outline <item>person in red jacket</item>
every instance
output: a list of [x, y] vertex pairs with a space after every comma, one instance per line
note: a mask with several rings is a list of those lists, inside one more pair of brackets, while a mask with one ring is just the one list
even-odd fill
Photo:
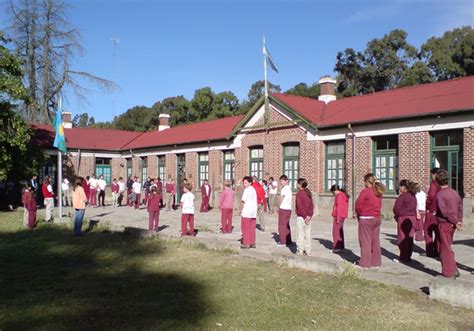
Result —
[[417, 184], [405, 179], [400, 181], [399, 186], [400, 195], [396, 200], [393, 209], [394, 216], [397, 223], [397, 244], [400, 251], [399, 258], [392, 260], [395, 262], [410, 263], [413, 249], [417, 211], [417, 202], [416, 198]]
[[36, 203], [35, 195], [35, 191], [32, 187], [30, 193], [26, 198], [27, 198], [26, 203], [26, 207], [28, 211], [28, 221], [27, 226], [29, 229], [33, 229], [36, 225], [37, 201]]
[[437, 221], [436, 214], [437, 207], [436, 202], [436, 194], [440, 191], [440, 187], [435, 180], [437, 172], [441, 169], [438, 168], [433, 168], [431, 171], [432, 182], [431, 183], [428, 192], [426, 204], [426, 213], [425, 222], [423, 227], [425, 240], [426, 254], [429, 257], [439, 257], [438, 246], [438, 241], [439, 237]]
[[332, 233], [333, 239], [333, 247], [332, 252], [335, 253], [340, 252], [345, 249], [344, 234], [343, 227], [344, 221], [348, 216], [348, 206], [349, 198], [345, 190], [337, 185], [333, 185], [330, 189], [334, 196], [335, 196], [332, 213], [333, 221]]
[[305, 178], [299, 178], [297, 181], [297, 187], [298, 191], [296, 195], [295, 202], [295, 206], [297, 218], [297, 232], [296, 230], [297, 238], [297, 254], [311, 256], [311, 220], [313, 216], [314, 210], [314, 206], [311, 191], [307, 188], [308, 184]]
[[381, 264], [380, 230], [381, 218], [382, 196], [385, 191], [385, 187], [381, 183], [377, 182], [374, 175], [370, 173], [364, 176], [364, 180], [365, 187], [360, 193], [355, 204], [355, 208], [358, 219], [358, 230], [360, 249], [360, 257], [359, 266], [364, 269], [367, 269], [371, 267], [379, 268]]
[[159, 223], [160, 202], [161, 196], [158, 192], [157, 187], [153, 186], [150, 193], [148, 194], [146, 204], [147, 202], [147, 210], [149, 214], [149, 230], [152, 231], [158, 231]]
[[442, 274], [444, 277], [455, 278], [459, 277], [459, 272], [457, 268], [457, 264], [454, 257], [454, 253], [451, 248], [455, 229], [461, 232], [462, 228], [463, 208], [462, 199], [456, 191], [449, 187], [448, 174], [446, 170], [439, 170], [436, 175], [436, 181], [440, 188], [436, 196], [436, 205], [437, 207], [436, 214], [439, 232], [439, 252], [442, 269]]
[[211, 186], [209, 184], [207, 179], [205, 179], [201, 187], [202, 201], [200, 209], [200, 212], [208, 212], [209, 210], [209, 203], [212, 190]]
[[259, 182], [257, 177], [253, 175], [252, 179], [253, 181], [251, 185], [253, 186], [256, 192], [257, 196], [257, 205], [258, 203], [257, 215], [259, 222], [259, 227], [260, 231], [264, 232], [266, 223], [265, 222], [264, 208], [265, 202], [265, 191], [262, 186]]
[[89, 201], [90, 197], [90, 185], [89, 180], [90, 182], [90, 177], [88, 176], [87, 175], [85, 179], [83, 179], [83, 183], [82, 185], [86, 196], [88, 201]]
[[29, 184], [25, 186], [22, 192], [22, 202], [24, 209], [23, 221], [23, 225], [26, 227], [28, 227], [28, 212], [27, 203], [30, 199], [32, 188], [33, 187]]

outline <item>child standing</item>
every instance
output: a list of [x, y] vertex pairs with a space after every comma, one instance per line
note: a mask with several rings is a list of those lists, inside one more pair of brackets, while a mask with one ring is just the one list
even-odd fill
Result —
[[160, 201], [161, 196], [160, 195], [157, 190], [156, 186], [153, 186], [147, 197], [147, 208], [149, 215], [149, 230], [152, 231], [158, 231], [159, 223]]
[[345, 191], [338, 185], [332, 185], [330, 190], [335, 197], [332, 214], [333, 220], [332, 234], [333, 238], [333, 247], [332, 252], [337, 253], [345, 249], [344, 234], [343, 228], [344, 222], [348, 215], [348, 204], [349, 198]]
[[36, 225], [36, 224], [37, 203], [35, 197], [35, 192], [33, 188], [30, 188], [30, 191], [27, 197], [26, 203], [26, 207], [28, 211], [28, 221], [27, 226], [29, 229], [33, 229]]
[[415, 196], [417, 201], [417, 215], [415, 223], [415, 240], [416, 242], [420, 242], [424, 241], [423, 230], [426, 212], [426, 193], [421, 189], [418, 187], [417, 192]]
[[248, 176], [243, 178], [243, 183], [244, 191], [241, 200], [240, 210], [241, 220], [242, 240], [241, 249], [256, 248], [256, 220], [258, 207], [257, 198], [257, 194], [255, 189], [252, 185], [252, 177]]
[[132, 191], [134, 195], [135, 193], [135, 208], [136, 210], [140, 208], [139, 207], [141, 202], [141, 185], [138, 177], [135, 177], [135, 180], [132, 186]]
[[221, 211], [221, 233], [232, 233], [232, 218], [234, 198], [234, 193], [231, 187], [231, 180], [226, 180], [224, 184], [224, 190], [220, 193], [219, 200], [219, 208]]
[[279, 241], [278, 246], [291, 246], [292, 244], [291, 232], [290, 223], [292, 204], [292, 192], [290, 187], [288, 184], [288, 178], [285, 174], [280, 177], [280, 184], [282, 187], [280, 195], [280, 201], [278, 213], [278, 223]]
[[27, 204], [30, 198], [32, 187], [31, 185], [27, 185], [24, 189], [22, 195], [22, 202], [24, 209], [23, 221], [23, 225], [26, 227], [28, 227], [28, 211]]
[[97, 206], [97, 195], [98, 185], [98, 181], [96, 178], [95, 174], [93, 174], [90, 179], [89, 183], [90, 189], [90, 199], [89, 201], [92, 208], [96, 208]]
[[115, 208], [118, 206], [119, 190], [119, 185], [117, 182], [116, 178], [114, 178], [111, 185], [111, 189], [113, 200], [113, 208]]
[[[195, 236], [194, 221], [194, 194], [190, 191], [192, 191], [192, 183], [185, 183], [183, 186], [183, 191], [184, 193], [181, 198], [180, 202], [180, 206], [182, 210], [181, 225], [181, 235], [184, 236], [188, 235]], [[187, 228], [189, 223], [189, 229]]]
[[296, 195], [296, 204], [297, 226], [297, 254], [311, 256], [311, 219], [313, 215], [314, 211], [314, 206], [311, 191], [307, 188], [308, 184], [305, 178], [299, 178], [297, 181], [297, 185], [298, 191]]

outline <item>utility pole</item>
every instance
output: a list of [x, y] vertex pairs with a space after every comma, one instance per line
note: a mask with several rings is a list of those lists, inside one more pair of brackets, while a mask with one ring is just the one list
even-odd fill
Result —
[[[116, 84], [115, 79], [116, 81], [116, 48], [118, 43], [120, 43], [120, 39], [116, 37], [110, 38], [113, 44], [113, 68], [112, 79]], [[115, 112], [116, 96], [114, 91], [113, 98], [113, 103], [112, 116], [112, 120], [115, 116]]]

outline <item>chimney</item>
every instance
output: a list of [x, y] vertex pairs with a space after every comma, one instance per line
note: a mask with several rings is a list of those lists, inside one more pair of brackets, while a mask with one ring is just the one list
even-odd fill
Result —
[[170, 128], [170, 115], [168, 114], [159, 114], [159, 126], [158, 131], [162, 131]]
[[62, 112], [62, 116], [63, 128], [72, 128], [72, 116], [71, 112]]
[[324, 76], [319, 80], [320, 90], [320, 94], [318, 98], [318, 100], [325, 102], [326, 104], [330, 102], [331, 101], [335, 101], [336, 99], [336, 80], [332, 78], [329, 76]]

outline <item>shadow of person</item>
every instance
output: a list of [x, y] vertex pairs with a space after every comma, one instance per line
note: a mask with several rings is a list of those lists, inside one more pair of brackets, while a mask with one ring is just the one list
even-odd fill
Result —
[[[353, 252], [352, 250], [348, 249], [344, 249], [339, 251], [333, 252], [334, 254], [338, 255], [343, 259], [351, 263], [355, 263], [355, 262], [359, 261], [360, 257]], [[320, 238], [316, 238], [316, 237], [312, 240], [316, 240], [328, 250], [332, 250], [332, 245], [333, 245], [332, 241], [326, 239]]]
[[458, 245], [460, 244], [465, 245], [470, 247], [474, 247], [474, 239], [466, 239], [462, 240], [457, 240], [453, 241], [453, 245]]
[[[423, 272], [432, 276], [436, 276], [440, 274], [440, 273], [434, 270], [424, 267], [426, 266], [418, 261], [412, 259], [411, 261], [407, 263], [402, 263], [405, 265], [412, 268]], [[382, 247], [381, 249], [382, 255], [393, 261], [394, 259], [398, 259], [398, 255], [395, 254]]]
[[94, 220], [90, 219], [88, 225], [88, 226], [85, 230], [85, 232], [90, 232], [98, 225], [100, 221], [98, 220]]

